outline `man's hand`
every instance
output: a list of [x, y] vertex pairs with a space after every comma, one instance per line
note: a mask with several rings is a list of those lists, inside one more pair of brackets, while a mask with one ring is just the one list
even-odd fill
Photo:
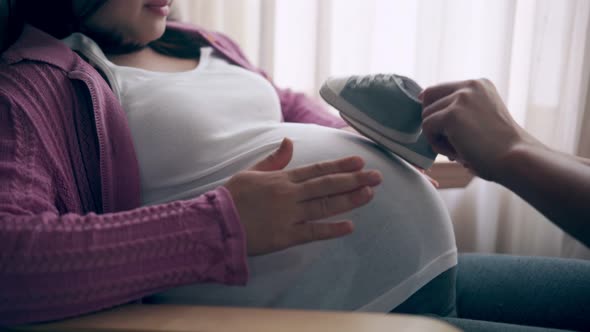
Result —
[[485, 79], [442, 84], [425, 89], [420, 96], [423, 103], [423, 130], [435, 151], [463, 164], [484, 179], [496, 181], [506, 156], [518, 145], [523, 144], [542, 145], [517, 125], [511, 116], [493, 84]]

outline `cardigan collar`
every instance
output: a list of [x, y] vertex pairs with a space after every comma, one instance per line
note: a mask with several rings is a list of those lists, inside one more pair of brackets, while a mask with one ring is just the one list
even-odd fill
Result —
[[[40, 30], [30, 25], [25, 25], [20, 36], [0, 57], [2, 61], [8, 64], [14, 64], [24, 60], [44, 62], [53, 65], [66, 71], [72, 71], [75, 66], [77, 56], [69, 47], [59, 40]], [[248, 69], [252, 69], [252, 66], [244, 59], [242, 55], [238, 54], [234, 45], [228, 45], [229, 39], [219, 34], [208, 31], [203, 28], [188, 24], [176, 22], [167, 22], [167, 29], [179, 30], [193, 36], [198, 39], [202, 39], [205, 43], [209, 44], [226, 57], [232, 62]]]

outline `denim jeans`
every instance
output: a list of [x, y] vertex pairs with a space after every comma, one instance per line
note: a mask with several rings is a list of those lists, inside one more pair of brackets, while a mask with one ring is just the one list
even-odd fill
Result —
[[421, 314], [439, 318], [466, 331], [552, 331], [567, 330], [590, 331], [590, 261], [540, 257], [526, 257], [502, 255], [462, 254], [456, 267], [442, 274], [392, 311], [398, 313]]

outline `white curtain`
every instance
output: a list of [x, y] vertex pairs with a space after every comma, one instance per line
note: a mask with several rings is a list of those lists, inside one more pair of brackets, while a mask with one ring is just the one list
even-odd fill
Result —
[[[321, 83], [330, 75], [390, 72], [410, 76], [424, 86], [446, 81], [486, 77], [494, 82], [518, 122], [539, 139], [552, 147], [571, 153], [578, 151], [590, 72], [590, 0], [580, 0], [297, 0], [177, 0], [183, 19], [229, 34], [243, 47], [251, 60], [266, 70], [280, 86], [288, 86], [315, 96]], [[465, 189], [443, 193], [455, 222], [459, 246], [462, 251], [501, 252], [520, 254], [580, 257], [590, 258], [590, 251], [566, 236], [542, 216], [512, 193], [492, 183], [475, 180]]]

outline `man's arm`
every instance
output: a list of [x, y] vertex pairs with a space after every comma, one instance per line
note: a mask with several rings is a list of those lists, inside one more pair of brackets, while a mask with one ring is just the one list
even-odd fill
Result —
[[573, 158], [551, 150], [542, 146], [518, 145], [507, 154], [505, 165], [498, 178], [498, 182], [519, 195], [561, 228], [590, 247], [590, 164], [581, 158]]
[[574, 159], [583, 164], [587, 166], [590, 166], [590, 159], [581, 157], [579, 156], [572, 156]]
[[550, 149], [533, 137], [517, 124], [511, 116], [493, 84], [487, 79], [447, 83], [427, 88], [420, 96], [423, 103], [423, 130], [434, 150], [451, 158], [461, 160], [477, 175], [487, 180], [498, 182], [515, 192], [564, 230], [590, 247], [590, 166], [588, 160], [561, 153]]

